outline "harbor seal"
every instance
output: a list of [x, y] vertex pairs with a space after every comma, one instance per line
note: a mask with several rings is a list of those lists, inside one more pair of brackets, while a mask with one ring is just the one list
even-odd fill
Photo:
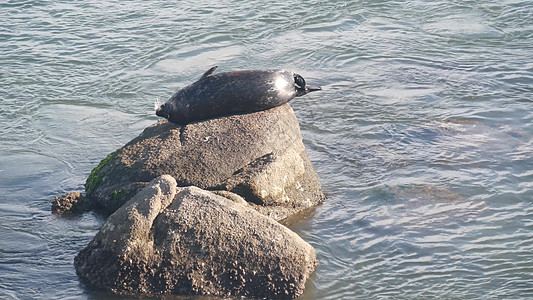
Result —
[[289, 70], [245, 70], [213, 74], [218, 66], [214, 66], [202, 75], [199, 80], [175, 93], [168, 101], [156, 109], [156, 115], [166, 118], [173, 123], [182, 125], [197, 121], [234, 114], [247, 113], [270, 109], [285, 103], [296, 97], [304, 95], [310, 92], [321, 90], [321, 87], [308, 87], [303, 77]]

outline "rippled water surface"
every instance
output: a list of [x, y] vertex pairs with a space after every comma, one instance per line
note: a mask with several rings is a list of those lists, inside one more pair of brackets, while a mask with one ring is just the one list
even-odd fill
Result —
[[158, 97], [165, 100], [177, 90], [195, 80], [212, 65], [219, 65], [219, 70], [289, 68], [303, 75], [310, 85], [322, 85], [323, 91], [292, 100], [310, 156], [329, 199], [304, 218], [292, 221], [290, 226], [317, 249], [319, 266], [302, 299], [453, 298], [532, 298], [533, 294], [533, 2], [516, 0], [460, 1], [271, 1], [27, 1], [0, 1], [0, 298], [15, 299], [45, 298], [100, 299], [105, 296], [81, 284], [74, 271], [73, 256], [90, 241], [105, 219], [93, 213], [61, 219], [49, 213], [52, 196], [81, 189], [89, 172], [105, 156], [139, 134], [147, 126], [156, 121], [152, 102]]

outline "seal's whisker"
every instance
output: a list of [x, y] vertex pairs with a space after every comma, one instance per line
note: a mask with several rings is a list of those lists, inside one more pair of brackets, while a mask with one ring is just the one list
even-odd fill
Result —
[[156, 97], [155, 101], [154, 102], [154, 111], [158, 111], [157, 110], [162, 104], [162, 100], [161, 102], [160, 97]]

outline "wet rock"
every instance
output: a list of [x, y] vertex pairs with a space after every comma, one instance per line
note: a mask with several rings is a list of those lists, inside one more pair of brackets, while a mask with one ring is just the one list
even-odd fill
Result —
[[85, 185], [87, 195], [95, 204], [112, 212], [118, 208], [145, 186], [147, 182], [163, 174], [169, 174], [177, 180], [179, 186], [196, 186], [209, 190], [226, 190], [239, 195], [264, 214], [279, 220], [297, 212], [319, 204], [324, 198], [318, 178], [305, 151], [297, 119], [291, 107], [287, 104], [269, 110], [247, 114], [228, 116], [181, 126], [162, 120], [145, 129], [142, 134], [123, 147], [108, 155], [91, 173]]
[[263, 215], [246, 205], [240, 204], [196, 187], [179, 188], [172, 176], [165, 175], [155, 179], [138, 194], [111, 215], [91, 243], [76, 256], [75, 263], [77, 274], [91, 285], [124, 295], [163, 295], [168, 294], [227, 295], [274, 298], [294, 298], [301, 294], [308, 276], [315, 270], [317, 263], [314, 249], [296, 234], [274, 220]]
[[52, 213], [60, 215], [70, 213], [80, 213], [86, 211], [90, 208], [90, 202], [79, 192], [71, 192], [59, 197], [53, 197], [51, 209]]

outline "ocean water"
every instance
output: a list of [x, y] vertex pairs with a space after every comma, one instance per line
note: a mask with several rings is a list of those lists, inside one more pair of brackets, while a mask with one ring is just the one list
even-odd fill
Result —
[[323, 91], [296, 98], [291, 103], [299, 119], [304, 143], [328, 197], [325, 203], [297, 220], [290, 220], [288, 225], [316, 248], [319, 266], [301, 299], [525, 299], [533, 297], [533, 2], [516, 0], [458, 1], [451, 0], [259, 1], [6, 1], [0, 4], [0, 299], [105, 299], [111, 297], [80, 283], [73, 267], [73, 258], [92, 238], [106, 219], [94, 213], [71, 217], [58, 217], [49, 213], [52, 197], [82, 188], [88, 173], [110, 152], [120, 147], [157, 120], [153, 110], [154, 99], [166, 100], [180, 88], [192, 82], [213, 65], [219, 65], [219, 72], [241, 69], [289, 68], [301, 74], [310, 85], [322, 85]]

